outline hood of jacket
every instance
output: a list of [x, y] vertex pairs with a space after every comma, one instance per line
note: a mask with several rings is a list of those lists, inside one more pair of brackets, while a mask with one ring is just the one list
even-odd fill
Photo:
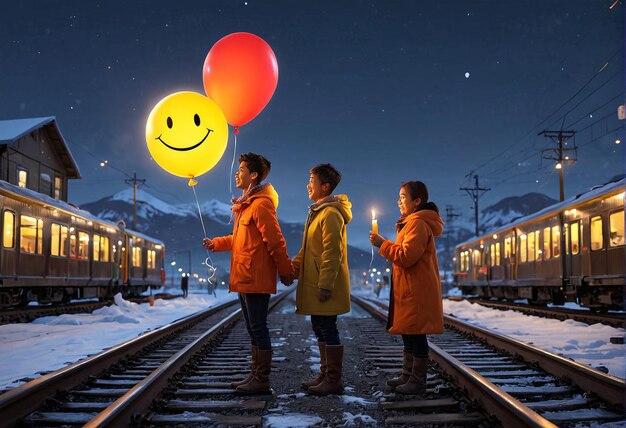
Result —
[[404, 222], [406, 223], [409, 219], [417, 218], [425, 221], [427, 225], [431, 228], [434, 237], [438, 237], [442, 234], [444, 222], [437, 211], [426, 209], [424, 209], [417, 212], [411, 214], [407, 216]]
[[342, 215], [346, 224], [350, 222], [352, 218], [352, 214], [351, 210], [352, 204], [348, 199], [347, 195], [343, 194], [339, 194], [331, 197], [328, 201], [321, 204], [311, 209], [315, 212], [319, 211], [325, 208], [330, 206], [334, 207], [338, 209]]
[[279, 198], [278, 194], [272, 185], [269, 183], [260, 190], [260, 191], [250, 196], [242, 205], [249, 205], [254, 199], [259, 198], [268, 198], [277, 210], [279, 202]]

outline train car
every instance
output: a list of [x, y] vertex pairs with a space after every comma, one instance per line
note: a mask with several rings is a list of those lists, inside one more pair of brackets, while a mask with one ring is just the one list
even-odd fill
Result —
[[119, 292], [126, 296], [137, 295], [151, 287], [160, 287], [165, 281], [164, 259], [165, 248], [163, 242], [135, 231], [126, 229], [123, 223], [115, 224], [98, 218], [91, 214], [72, 205], [26, 188], [19, 187], [0, 180], [0, 225], [3, 235], [0, 245], [0, 307], [22, 306], [32, 301], [43, 303], [64, 302], [74, 298], [108, 298]]
[[596, 188], [590, 191], [546, 208], [532, 215], [523, 217], [480, 236], [457, 245], [454, 252], [455, 283], [464, 293], [482, 296], [509, 299], [525, 299], [536, 304], [574, 302], [595, 310], [624, 309], [624, 288], [626, 284], [626, 260], [624, 230], [624, 192], [626, 180], [622, 179]]

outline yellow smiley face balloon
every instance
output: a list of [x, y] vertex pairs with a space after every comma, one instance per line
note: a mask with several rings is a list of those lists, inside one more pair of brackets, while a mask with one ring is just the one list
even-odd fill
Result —
[[183, 177], [191, 178], [200, 176], [211, 169], [221, 158], [227, 146], [228, 134], [228, 127], [225, 117], [219, 107], [210, 99], [200, 94], [192, 92], [179, 92], [170, 95], [161, 100], [153, 109], [148, 118], [146, 126], [146, 140], [148, 148], [153, 158], [160, 167], [172, 174]]

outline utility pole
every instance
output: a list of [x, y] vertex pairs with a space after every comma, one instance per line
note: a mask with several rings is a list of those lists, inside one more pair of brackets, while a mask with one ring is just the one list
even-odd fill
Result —
[[136, 171], [133, 171], [133, 178], [125, 179], [126, 184], [131, 184], [132, 182], [133, 188], [133, 229], [137, 230], [136, 229], [136, 214], [137, 210], [136, 203], [136, 195], [137, 191], [138, 183], [143, 184], [145, 184], [146, 180], [144, 179], [138, 179], [136, 173]]
[[[460, 190], [465, 190], [469, 194], [472, 199], [474, 203], [475, 219], [475, 235], [479, 237], [478, 213], [478, 201], [480, 196], [482, 192], [485, 192], [491, 190], [490, 188], [481, 188], [479, 185], [479, 180], [478, 175], [474, 175], [475, 187], [471, 188], [465, 187], [460, 188]], [[472, 171], [465, 177], [471, 176]]]
[[[572, 147], [564, 148], [567, 144], [567, 140], [574, 139], [575, 131], [548, 131], [546, 130], [538, 134], [551, 139], [556, 142], [557, 148], [546, 149], [542, 150], [542, 159], [553, 160], [557, 162], [555, 166], [559, 173], [559, 192], [560, 202], [564, 201], [564, 163], [572, 164], [576, 162], [577, 158], [577, 148], [575, 144]], [[560, 235], [560, 248], [562, 275], [562, 286], [565, 287], [565, 279], [567, 275], [566, 255], [565, 252], [566, 246], [564, 228], [565, 219], [564, 218], [564, 211], [559, 211]], [[573, 152], [573, 156], [568, 155], [569, 152]]]

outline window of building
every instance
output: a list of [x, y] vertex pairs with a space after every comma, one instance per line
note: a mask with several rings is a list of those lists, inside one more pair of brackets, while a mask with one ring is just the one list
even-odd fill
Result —
[[601, 216], [597, 216], [590, 219], [590, 227], [591, 249], [592, 251], [602, 249], [603, 247], [603, 237], [602, 218]]
[[51, 228], [51, 255], [54, 256], [67, 257], [68, 227], [63, 225], [52, 223]]
[[18, 166], [17, 169], [18, 186], [23, 188], [27, 188], [28, 186], [28, 170], [23, 167]]
[[571, 253], [574, 255], [579, 254], [579, 224], [580, 223], [576, 222], [570, 224], [570, 233]]
[[148, 250], [147, 253], [147, 260], [148, 268], [151, 269], [155, 269], [156, 267], [156, 251], [152, 250]]
[[89, 255], [88, 256], [89, 242], [89, 234], [85, 232], [79, 231], [78, 234], [78, 246], [77, 257], [80, 259], [87, 260]]
[[48, 195], [52, 196], [51, 189], [52, 184], [50, 175], [49, 175], [45, 173], [41, 173], [40, 176], [40, 187], [39, 192]]
[[527, 235], [522, 235], [518, 238], [520, 238], [519, 243], [520, 241], [520, 262], [524, 263], [525, 262], [527, 261]]
[[617, 246], [624, 245], [624, 211], [622, 210], [617, 212], [610, 214], [609, 220], [610, 232], [610, 246], [613, 247]]
[[551, 256], [551, 229], [550, 227], [546, 227], [543, 231], [543, 251], [542, 256], [543, 260], [548, 260]]
[[538, 244], [537, 240], [538, 234], [538, 232], [532, 232], [527, 235], [528, 255], [527, 259], [530, 263], [531, 262], [536, 260]]
[[94, 235], [93, 247], [94, 253], [94, 261], [110, 262], [109, 238], [104, 236]]
[[141, 259], [141, 247], [132, 247], [132, 262], [134, 267], [140, 267], [142, 266]]
[[76, 258], [77, 256], [77, 246], [76, 231], [74, 227], [70, 227], [69, 232], [70, 230], [70, 258]]
[[20, 251], [25, 253], [40, 254], [42, 253], [43, 230], [43, 222], [41, 219], [37, 219], [33, 217], [22, 215], [20, 218]]
[[15, 214], [10, 211], [5, 211], [3, 218], [3, 248], [15, 248]]
[[552, 234], [552, 257], [554, 258], [558, 258], [560, 254], [560, 230], [559, 226], [554, 226], [551, 228]]
[[54, 183], [54, 198], [58, 200], [60, 200], [61, 199], [62, 183], [61, 177], [55, 176]]

